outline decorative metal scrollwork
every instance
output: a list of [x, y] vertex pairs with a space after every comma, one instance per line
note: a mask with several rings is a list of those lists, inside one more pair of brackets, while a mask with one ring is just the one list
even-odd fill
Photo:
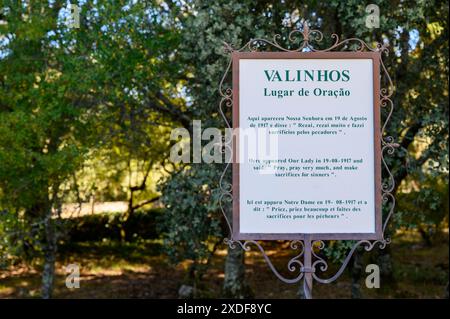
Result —
[[[248, 252], [251, 245], [256, 246], [261, 252], [270, 269], [283, 282], [292, 284], [304, 279], [304, 293], [307, 298], [311, 297], [312, 279], [320, 283], [326, 284], [335, 281], [343, 272], [357, 248], [362, 247], [367, 251], [371, 251], [377, 244], [380, 249], [384, 249], [391, 239], [384, 236], [387, 225], [393, 214], [396, 202], [392, 193], [395, 188], [395, 180], [384, 158], [385, 154], [392, 155], [398, 146], [391, 135], [384, 137], [386, 128], [392, 115], [394, 107], [391, 97], [394, 91], [393, 83], [383, 62], [382, 55], [388, 55], [388, 44], [375, 43], [373, 47], [362, 40], [357, 38], [351, 38], [340, 41], [338, 34], [332, 34], [331, 37], [334, 41], [330, 47], [323, 49], [316, 49], [312, 43], [320, 43], [324, 37], [320, 30], [310, 29], [306, 20], [301, 30], [295, 30], [289, 33], [287, 39], [294, 48], [286, 48], [279, 43], [281, 36], [277, 34], [270, 40], [258, 38], [249, 41], [239, 49], [235, 49], [229, 44], [224, 42], [224, 50], [231, 55], [224, 74], [219, 85], [219, 90], [221, 97], [219, 105], [219, 111], [226, 124], [227, 128], [232, 129], [227, 114], [226, 108], [230, 111], [233, 104], [233, 93], [231, 87], [225, 87], [225, 82], [232, 66], [231, 52], [253, 52], [269, 46], [284, 52], [326, 52], [338, 50], [358, 52], [380, 52], [380, 67], [384, 76], [385, 84], [380, 90], [380, 107], [387, 110], [387, 114], [381, 129], [381, 158], [383, 166], [388, 175], [386, 181], [381, 186], [383, 207], [389, 205], [389, 209], [382, 225], [383, 239], [374, 241], [364, 240], [357, 241], [350, 250], [337, 272], [329, 278], [322, 278], [317, 274], [317, 270], [323, 273], [328, 270], [328, 262], [315, 252], [314, 247], [318, 251], [325, 249], [325, 243], [321, 240], [312, 240], [307, 237], [302, 241], [295, 240], [290, 242], [290, 248], [294, 250], [300, 250], [300, 252], [288, 261], [287, 267], [290, 273], [298, 273], [292, 278], [285, 278], [275, 267], [259, 242], [253, 240], [241, 241], [234, 240], [232, 236], [232, 227], [224, 205], [225, 201], [232, 202], [232, 185], [226, 181], [225, 176], [230, 167], [230, 163], [227, 163], [220, 177], [220, 206], [231, 236], [223, 241], [232, 249], [239, 247]], [[232, 150], [231, 140], [224, 142], [224, 147]], [[300, 261], [303, 256], [304, 262]]]

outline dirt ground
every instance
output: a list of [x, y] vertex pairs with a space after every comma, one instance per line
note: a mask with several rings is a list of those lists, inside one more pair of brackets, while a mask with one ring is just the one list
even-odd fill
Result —
[[[79, 243], [61, 248], [57, 265], [57, 273], [54, 298], [178, 298], [178, 290], [186, 275], [190, 262], [187, 261], [175, 266], [170, 264], [162, 252], [161, 242], [147, 242], [138, 244], [104, 243]], [[362, 298], [443, 298], [448, 281], [449, 265], [448, 233], [446, 238], [431, 247], [424, 246], [416, 236], [406, 235], [394, 237], [391, 247], [394, 269], [394, 280], [387, 282], [382, 279], [380, 289], [369, 289], [364, 286], [365, 273], [360, 281]], [[246, 276], [256, 298], [296, 298], [299, 284], [289, 285], [278, 280], [270, 270], [256, 248], [246, 254]], [[0, 298], [39, 298], [40, 275], [33, 267], [17, 266], [12, 269], [0, 271]], [[219, 298], [223, 278], [223, 266], [226, 249], [222, 246], [215, 255], [198, 293], [198, 297]], [[336, 282], [327, 285], [315, 283], [313, 292], [314, 298], [351, 298], [351, 280], [347, 270]], [[276, 243], [267, 248], [268, 254], [277, 268], [287, 276], [294, 274], [287, 272], [287, 262], [293, 253], [285, 243]], [[79, 289], [68, 289], [65, 285], [66, 272], [64, 267], [72, 262], [80, 265], [81, 280]], [[332, 266], [324, 277], [331, 275], [337, 266]], [[369, 255], [365, 253], [366, 260]]]

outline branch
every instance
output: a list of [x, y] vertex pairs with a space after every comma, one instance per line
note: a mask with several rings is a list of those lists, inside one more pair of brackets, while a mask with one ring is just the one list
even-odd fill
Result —
[[408, 128], [400, 144], [400, 147], [406, 149], [408, 149], [411, 143], [414, 141], [415, 137], [418, 133], [422, 127], [422, 123], [420, 122], [415, 122]]
[[153, 167], [153, 161], [150, 161], [145, 173], [144, 177], [140, 185], [138, 186], [132, 186], [131, 185], [130, 190], [132, 193], [136, 191], [141, 191], [145, 189], [147, 180], [152, 167]]
[[160, 112], [169, 116], [173, 121], [178, 122], [184, 127], [190, 131], [192, 130], [191, 125], [191, 118], [186, 114], [179, 110], [179, 108], [174, 104], [165, 96], [160, 92], [156, 93], [156, 98], [161, 101], [163, 105], [162, 105], [150, 97], [147, 98], [147, 105], [148, 107]]
[[415, 122], [408, 128], [400, 144], [400, 148], [406, 151], [406, 155], [401, 161], [400, 167], [394, 175], [395, 186], [393, 190], [393, 194], [396, 194], [398, 188], [402, 181], [406, 178], [408, 174], [407, 163], [408, 153], [408, 149], [411, 144], [422, 127], [422, 122]]
[[154, 202], [160, 199], [161, 196], [158, 196], [149, 200], [144, 201], [132, 207], [133, 210], [135, 210], [146, 205]]
[[[407, 152], [407, 148], [411, 145], [421, 128], [422, 128], [420, 124], [416, 123], [409, 128], [402, 141], [400, 144], [405, 150]], [[399, 169], [394, 176], [395, 188], [394, 186], [393, 195], [397, 192], [399, 186], [404, 179], [408, 176], [407, 162], [407, 156], [405, 156], [402, 161], [402, 164]], [[431, 153], [427, 148], [422, 154], [419, 159], [414, 161], [414, 166], [420, 167], [427, 162], [431, 155]]]

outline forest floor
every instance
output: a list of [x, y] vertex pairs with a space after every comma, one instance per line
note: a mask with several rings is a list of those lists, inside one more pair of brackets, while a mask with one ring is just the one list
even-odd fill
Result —
[[[176, 266], [171, 265], [163, 253], [160, 241], [146, 241], [138, 243], [100, 242], [74, 243], [61, 247], [58, 259], [54, 298], [177, 298], [179, 288], [185, 278], [190, 262], [186, 261]], [[449, 244], [448, 233], [431, 247], [426, 247], [421, 241], [418, 235], [413, 233], [402, 233], [395, 236], [390, 247], [393, 260], [394, 280], [381, 280], [381, 289], [369, 289], [365, 287], [365, 267], [374, 253], [364, 253], [363, 273], [359, 282], [363, 298], [443, 298], [448, 281], [449, 267]], [[270, 270], [259, 252], [255, 247], [246, 256], [246, 272], [247, 278], [256, 298], [297, 298], [298, 285], [285, 284], [278, 280]], [[40, 275], [38, 271], [30, 266], [17, 266], [8, 270], [0, 270], [0, 298], [39, 298]], [[218, 249], [205, 276], [197, 296], [207, 298], [220, 298], [220, 290], [224, 275], [222, 270], [227, 249], [223, 246]], [[351, 298], [351, 280], [348, 270], [337, 281], [331, 284], [315, 284], [313, 294], [315, 298]], [[267, 252], [274, 264], [280, 271], [287, 268], [287, 263], [293, 253], [286, 243], [278, 242], [267, 247]], [[65, 285], [66, 272], [64, 267], [69, 264], [80, 264], [80, 289], [68, 289]], [[331, 275], [337, 266], [330, 268], [326, 275]], [[289, 272], [284, 270], [283, 274], [289, 277]]]

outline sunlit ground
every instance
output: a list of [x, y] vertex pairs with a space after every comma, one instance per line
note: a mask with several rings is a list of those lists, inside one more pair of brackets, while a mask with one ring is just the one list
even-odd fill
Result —
[[[160, 241], [147, 241], [142, 243], [124, 244], [116, 242], [90, 243], [78, 243], [61, 247], [57, 265], [56, 287], [54, 297], [59, 298], [177, 298], [178, 288], [185, 277], [189, 260], [177, 266], [170, 265], [163, 254]], [[382, 280], [380, 289], [365, 289], [364, 276], [360, 281], [363, 298], [443, 298], [448, 280], [449, 260], [448, 232], [431, 247], [425, 247], [417, 233], [404, 232], [396, 235], [391, 246], [394, 263], [395, 281], [387, 282]], [[299, 285], [289, 285], [281, 282], [274, 276], [257, 250], [253, 249], [247, 256], [247, 277], [256, 298], [295, 298]], [[0, 298], [39, 298], [40, 275], [31, 267], [17, 266], [6, 271], [0, 271]], [[223, 276], [223, 266], [225, 254], [225, 247], [221, 247], [217, 252], [208, 271], [205, 275], [203, 283], [198, 289], [198, 297], [219, 297]], [[345, 272], [336, 282], [328, 285], [315, 284], [313, 294], [315, 298], [351, 298], [351, 282], [349, 273]], [[269, 255], [278, 269], [287, 276], [286, 264], [293, 252], [284, 244], [280, 242], [267, 247]], [[81, 281], [79, 289], [68, 289], [65, 285], [65, 271], [64, 266], [71, 263], [81, 264]], [[370, 256], [366, 253], [364, 259], [364, 267], [369, 261]], [[332, 266], [327, 274], [332, 274], [337, 268]]]

